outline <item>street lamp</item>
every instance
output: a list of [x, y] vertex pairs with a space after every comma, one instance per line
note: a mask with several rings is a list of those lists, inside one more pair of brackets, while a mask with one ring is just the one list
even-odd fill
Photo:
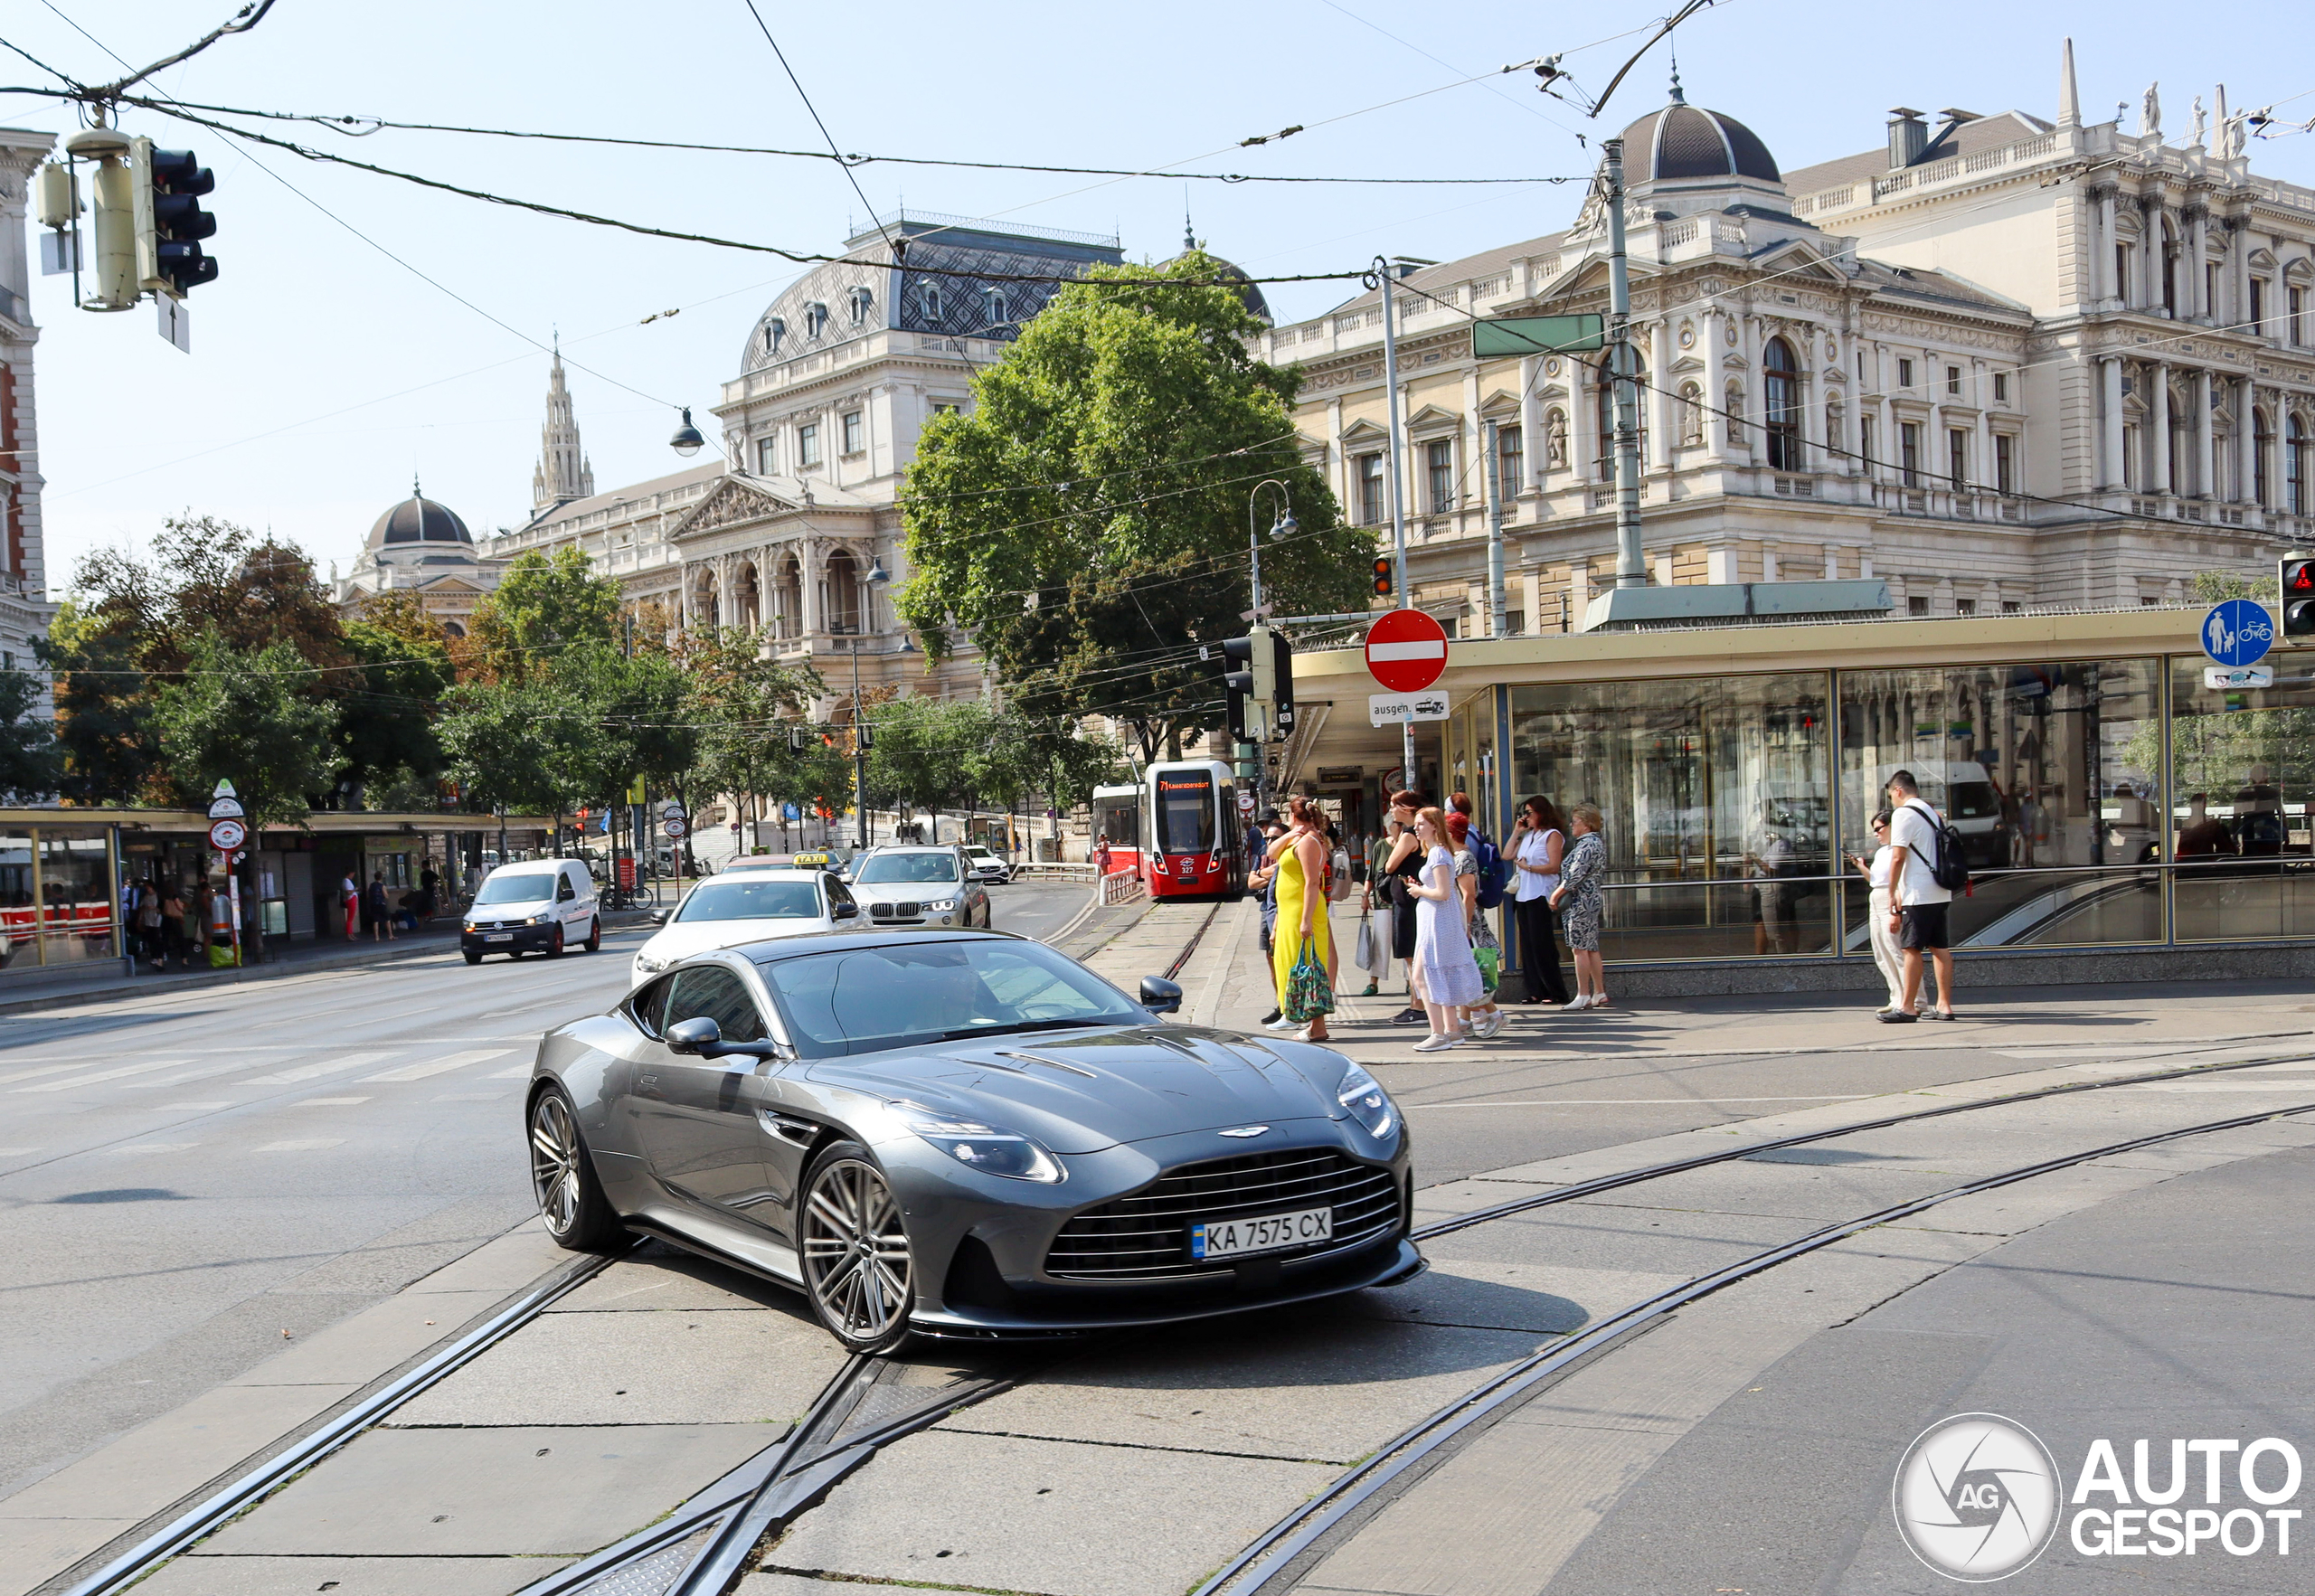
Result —
[[693, 422], [691, 412], [688, 407], [682, 407], [682, 424], [670, 439], [670, 447], [680, 456], [687, 458], [697, 453], [705, 445], [705, 439]]
[[1270, 536], [1274, 539], [1289, 536], [1299, 530], [1299, 523], [1291, 513], [1290, 491], [1281, 480], [1265, 479], [1257, 483], [1250, 493], [1249, 508], [1250, 552], [1252, 557], [1251, 587], [1254, 625], [1261, 623], [1263, 609], [1260, 580], [1257, 505], [1263, 488], [1276, 488], [1279, 500], [1278, 515], [1270, 530]]
[[[853, 722], [855, 735], [856, 846], [864, 851], [868, 845], [868, 823], [865, 798], [865, 746], [862, 739], [865, 722], [858, 665], [860, 633], [865, 626], [855, 628], [849, 640], [853, 679]], [[863, 622], [873, 621], [875, 589], [891, 581], [890, 574], [872, 552], [872, 564], [861, 581], [868, 590]]]

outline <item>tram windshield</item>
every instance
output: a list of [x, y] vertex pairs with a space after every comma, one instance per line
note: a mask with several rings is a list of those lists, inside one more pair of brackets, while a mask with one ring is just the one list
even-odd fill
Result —
[[1159, 847], [1167, 855], [1210, 853], [1215, 845], [1216, 820], [1214, 785], [1210, 775], [1203, 771], [1161, 772], [1157, 778], [1157, 822]]

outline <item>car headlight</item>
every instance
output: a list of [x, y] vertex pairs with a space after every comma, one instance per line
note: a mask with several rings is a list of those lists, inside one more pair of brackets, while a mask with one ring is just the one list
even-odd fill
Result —
[[1379, 1139], [1388, 1137], [1395, 1126], [1395, 1110], [1391, 1099], [1367, 1071], [1354, 1062], [1348, 1065], [1337, 1090], [1337, 1102], [1373, 1136]]
[[1025, 1136], [975, 1121], [918, 1112], [902, 1114], [902, 1122], [916, 1135], [968, 1166], [986, 1174], [1055, 1185], [1065, 1178], [1065, 1171], [1047, 1150]]
[[926, 902], [922, 906], [925, 912], [942, 913], [953, 911], [958, 907], [958, 901], [954, 899]]
[[552, 912], [547, 912], [530, 916], [525, 923], [535, 926], [553, 923], [554, 917]]
[[667, 961], [639, 954], [635, 959], [635, 968], [639, 971], [646, 974], [654, 974], [666, 968]]

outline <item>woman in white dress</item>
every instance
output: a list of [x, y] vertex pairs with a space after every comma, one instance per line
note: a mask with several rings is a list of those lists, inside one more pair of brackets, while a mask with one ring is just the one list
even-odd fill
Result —
[[1877, 846], [1870, 857], [1851, 854], [1850, 864], [1867, 879], [1869, 886], [1868, 922], [1873, 956], [1888, 988], [1888, 1001], [1878, 1013], [1885, 1015], [1899, 1012], [1903, 1006], [1902, 959], [1888, 924], [1891, 915], [1891, 852], [1888, 843], [1891, 815], [1885, 808], [1874, 814], [1869, 825]]
[[1462, 906], [1443, 813], [1436, 807], [1421, 809], [1416, 819], [1416, 838], [1426, 858], [1418, 879], [1408, 883], [1416, 909], [1416, 939], [1411, 969], [1430, 1024], [1430, 1033], [1413, 1050], [1429, 1053], [1447, 1050], [1468, 1039], [1460, 1010], [1485, 1002], [1484, 982], [1466, 933]]

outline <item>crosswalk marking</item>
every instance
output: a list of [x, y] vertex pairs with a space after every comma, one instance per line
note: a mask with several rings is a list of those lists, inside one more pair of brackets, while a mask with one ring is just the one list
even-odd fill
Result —
[[161, 1154], [191, 1149], [199, 1146], [198, 1142], [152, 1142], [128, 1144], [97, 1150], [109, 1155], [121, 1156], [135, 1154]]
[[495, 1072], [484, 1079], [497, 1081], [527, 1079], [533, 1073], [533, 1065], [524, 1064], [506, 1070]]
[[250, 1068], [250, 1061], [242, 1059], [230, 1062], [208, 1064], [152, 1080], [116, 1083], [118, 1090], [144, 1090], [208, 1079]]
[[318, 1097], [301, 1100], [290, 1106], [313, 1107], [353, 1106], [373, 1100], [369, 1096], [356, 1097]]
[[495, 1049], [459, 1053], [431, 1060], [407, 1065], [363, 1079], [364, 1082], [402, 1082], [418, 1081], [508, 1056], [508, 1050]]
[[241, 1084], [261, 1086], [293, 1084], [378, 1062], [393, 1056], [390, 1052], [369, 1052], [349, 1054], [324, 1062], [300, 1066], [250, 1079]]
[[119, 1066], [90, 1073], [18, 1086], [13, 1089], [17, 1093], [59, 1091], [181, 1067], [190, 1061], [182, 1058], [172, 1058], [137, 1064]]
[[234, 1106], [226, 1102], [175, 1102], [161, 1105], [153, 1111], [170, 1112], [203, 1112], [222, 1110]]
[[343, 1138], [319, 1138], [316, 1139], [285, 1140], [261, 1145], [253, 1150], [259, 1153], [279, 1153], [325, 1150], [343, 1144]]
[[89, 1061], [84, 1059], [70, 1062], [50, 1064], [40, 1067], [20, 1070], [0, 1075], [0, 1085], [46, 1075], [52, 1075], [86, 1067]]

